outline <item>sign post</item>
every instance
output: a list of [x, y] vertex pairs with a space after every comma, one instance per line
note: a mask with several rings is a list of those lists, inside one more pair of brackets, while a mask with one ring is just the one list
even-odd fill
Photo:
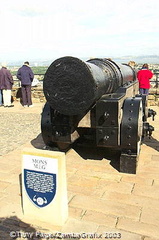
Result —
[[26, 217], [34, 219], [38, 219], [44, 222], [48, 222], [54, 225], [58, 225], [60, 226], [64, 224], [68, 217], [68, 201], [67, 196], [66, 173], [66, 166], [65, 153], [54, 151], [41, 150], [31, 149], [26, 149], [23, 151], [22, 178], [22, 190], [23, 212]]

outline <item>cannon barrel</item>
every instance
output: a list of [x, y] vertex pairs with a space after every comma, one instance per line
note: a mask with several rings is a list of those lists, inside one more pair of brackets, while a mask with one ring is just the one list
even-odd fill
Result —
[[87, 112], [94, 103], [104, 94], [116, 92], [119, 87], [130, 81], [134, 81], [136, 77], [134, 70], [130, 66], [123, 64], [118, 64], [108, 59], [92, 59], [85, 62], [77, 58], [73, 57], [63, 57], [54, 61], [49, 67], [45, 74], [43, 84], [44, 94], [48, 102], [52, 108], [65, 115], [78, 115]]
[[136, 173], [141, 142], [145, 135], [151, 135], [154, 128], [146, 122], [148, 117], [154, 117], [156, 113], [152, 110], [147, 108], [147, 95], [138, 95], [138, 83], [135, 72], [131, 66], [124, 64], [118, 64], [108, 59], [91, 59], [85, 62], [77, 58], [71, 57], [64, 57], [56, 60], [50, 65], [44, 77], [43, 86], [44, 93], [47, 101], [43, 110], [41, 124], [42, 136], [45, 144], [53, 149], [66, 150], [75, 142], [79, 145], [98, 147], [108, 149], [112, 149], [120, 151], [120, 171], [126, 173]]

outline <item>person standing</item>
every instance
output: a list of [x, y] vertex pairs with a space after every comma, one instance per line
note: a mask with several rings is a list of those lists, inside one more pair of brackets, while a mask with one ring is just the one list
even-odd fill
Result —
[[0, 84], [0, 107], [2, 107], [3, 106], [2, 101], [2, 96], [1, 83]]
[[34, 76], [33, 72], [29, 65], [29, 62], [28, 61], [24, 62], [24, 65], [20, 68], [19, 69], [17, 73], [17, 77], [21, 82], [22, 98], [23, 106], [26, 107], [31, 107], [32, 105], [31, 90], [31, 86]]
[[149, 94], [150, 84], [150, 80], [153, 76], [153, 74], [148, 68], [148, 64], [144, 64], [142, 67], [142, 69], [138, 71], [137, 76], [139, 83], [139, 93], [142, 95], [147, 95]]
[[[2, 67], [0, 70], [0, 88], [2, 91], [3, 95], [3, 99], [4, 107], [12, 107], [15, 106], [11, 104], [11, 91], [13, 83], [14, 83], [13, 78], [9, 70], [7, 69], [6, 64], [4, 64], [3, 62]], [[1, 106], [2, 104], [2, 98], [1, 100]]]

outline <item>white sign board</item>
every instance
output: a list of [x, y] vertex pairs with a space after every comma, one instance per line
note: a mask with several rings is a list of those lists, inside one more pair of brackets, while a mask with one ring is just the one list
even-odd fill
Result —
[[51, 151], [43, 150], [27, 149], [23, 151], [22, 183], [23, 195], [22, 193], [24, 215], [30, 217], [37, 218], [42, 221], [49, 221], [49, 223], [53, 223], [55, 225], [63, 225], [67, 219], [68, 215], [67, 188], [66, 183], [66, 177], [65, 154], [60, 152]]

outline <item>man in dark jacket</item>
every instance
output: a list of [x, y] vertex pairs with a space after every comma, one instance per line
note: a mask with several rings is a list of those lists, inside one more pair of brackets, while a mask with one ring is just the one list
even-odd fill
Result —
[[24, 62], [24, 65], [20, 68], [19, 69], [17, 73], [17, 77], [21, 82], [22, 98], [23, 106], [26, 107], [30, 107], [32, 106], [31, 91], [31, 84], [33, 80], [34, 76], [32, 69], [29, 66], [29, 62], [25, 61], [27, 62]]
[[3, 95], [3, 99], [4, 107], [12, 107], [15, 105], [11, 105], [11, 91], [13, 83], [14, 82], [12, 76], [10, 72], [7, 68], [5, 63], [2, 63], [2, 68], [0, 70], [0, 88], [2, 91]]

